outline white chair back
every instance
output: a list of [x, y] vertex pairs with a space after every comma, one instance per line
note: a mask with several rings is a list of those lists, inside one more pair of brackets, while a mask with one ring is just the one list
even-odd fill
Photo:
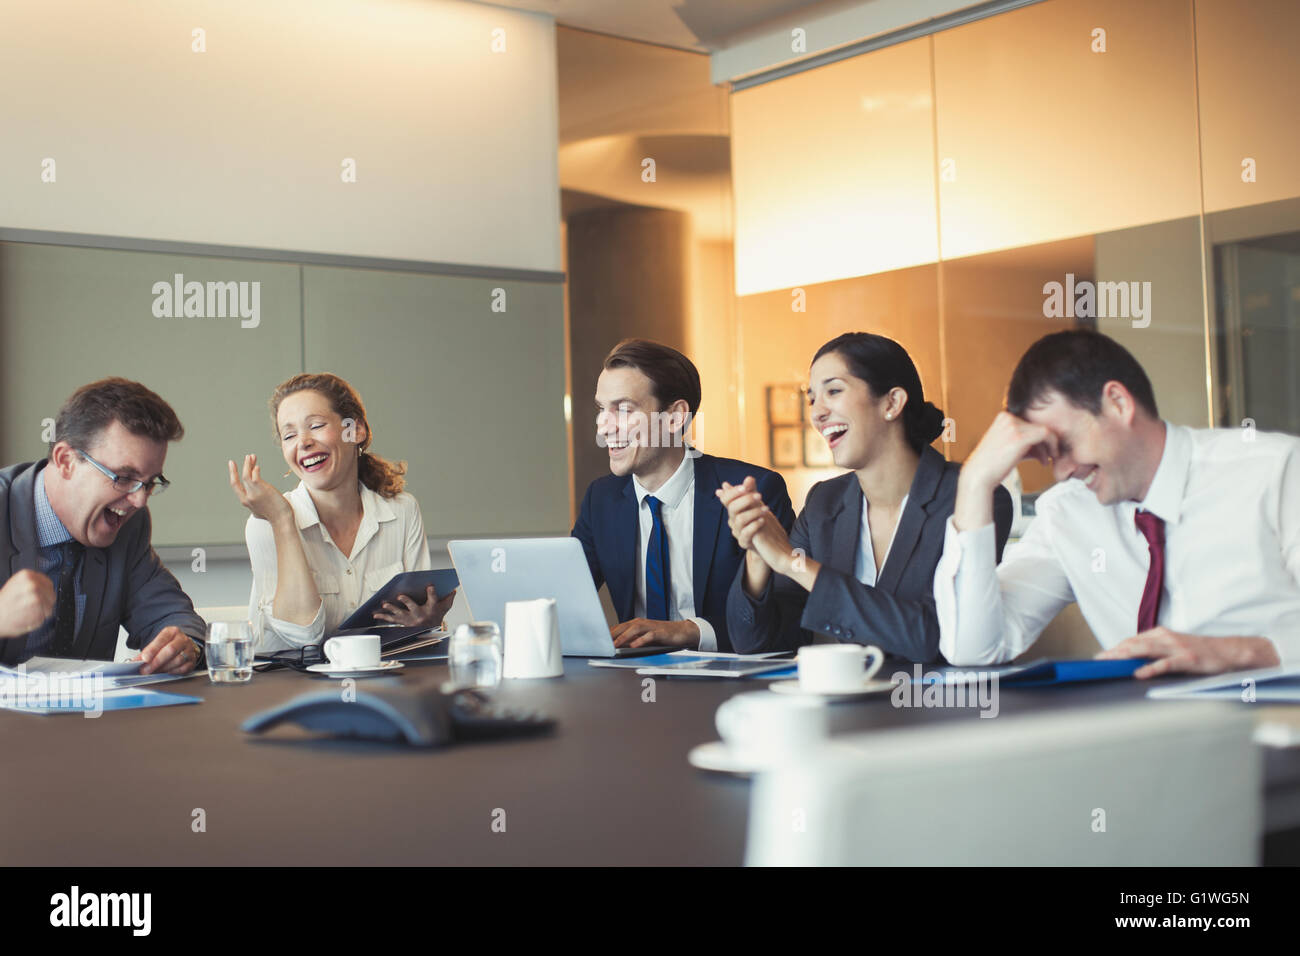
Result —
[[1251, 739], [1252, 717], [1242, 705], [1145, 701], [1138, 704], [989, 719], [974, 718], [901, 730], [838, 737], [800, 763], [758, 776], [752, 786], [746, 857], [748, 865], [1256, 865], [1262, 818], [1262, 757]]

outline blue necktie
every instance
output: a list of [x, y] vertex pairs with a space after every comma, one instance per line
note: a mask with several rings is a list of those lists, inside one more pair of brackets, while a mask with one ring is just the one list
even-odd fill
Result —
[[651, 510], [652, 526], [646, 554], [646, 617], [652, 620], [669, 620], [669, 606], [670, 580], [667, 536], [661, 513], [662, 502], [652, 496], [647, 496], [646, 500]]
[[75, 586], [75, 574], [84, 547], [74, 539], [62, 544], [60, 573], [57, 585], [54, 637], [49, 652], [49, 656], [66, 658], [71, 656], [75, 637], [76, 611]]

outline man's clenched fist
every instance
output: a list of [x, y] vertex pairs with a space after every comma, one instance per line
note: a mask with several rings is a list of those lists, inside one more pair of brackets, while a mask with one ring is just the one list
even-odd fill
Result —
[[55, 608], [55, 590], [52, 581], [44, 575], [35, 571], [24, 569], [11, 576], [0, 589], [0, 639], [23, 636], [34, 630], [50, 617]]

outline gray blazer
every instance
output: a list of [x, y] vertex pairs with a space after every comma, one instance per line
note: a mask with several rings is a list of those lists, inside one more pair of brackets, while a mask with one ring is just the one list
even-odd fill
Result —
[[[867, 585], [853, 577], [861, 533], [862, 491], [853, 471], [813, 486], [790, 534], [791, 544], [822, 565], [811, 593], [784, 575], [772, 575], [763, 594], [756, 600], [743, 591], [743, 563], [728, 593], [727, 620], [733, 648], [740, 653], [754, 653], [793, 649], [813, 642], [815, 631], [836, 641], [878, 645], [885, 653], [927, 663], [939, 658], [939, 628], [933, 597], [933, 577], [944, 546], [946, 522], [953, 512], [959, 468], [928, 446], [923, 451], [884, 567], [876, 586]], [[1013, 522], [1010, 494], [1000, 486], [993, 497], [998, 561]]]
[[[129, 647], [138, 650], [171, 624], [202, 642], [206, 627], [174, 576], [164, 566], [151, 546], [151, 518], [146, 508], [133, 515], [119, 531], [114, 543], [106, 549], [86, 548], [81, 569], [81, 589], [86, 598], [84, 612], [74, 640], [72, 657], [112, 661], [118, 640], [119, 625], [126, 627]], [[47, 461], [14, 465], [0, 469], [0, 585], [21, 569], [36, 570], [39, 550], [35, 518], [35, 478]], [[26, 660], [26, 639], [0, 639], [0, 663], [9, 666]]]

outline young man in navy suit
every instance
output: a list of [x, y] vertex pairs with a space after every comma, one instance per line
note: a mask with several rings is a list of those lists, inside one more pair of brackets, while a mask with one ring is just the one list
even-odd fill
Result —
[[726, 621], [726, 597], [744, 556], [727, 526], [725, 512], [715, 493], [724, 480], [735, 485], [754, 475], [759, 493], [788, 532], [795, 517], [784, 482], [778, 473], [744, 462], [705, 455], [687, 444], [686, 436], [701, 399], [700, 375], [691, 361], [675, 349], [645, 340], [631, 339], [619, 343], [606, 358], [596, 388], [597, 442], [608, 449], [611, 475], [593, 481], [586, 491], [572, 535], [581, 541], [597, 588], [605, 582], [620, 623], [610, 630], [616, 646], [664, 645], [731, 652]]

